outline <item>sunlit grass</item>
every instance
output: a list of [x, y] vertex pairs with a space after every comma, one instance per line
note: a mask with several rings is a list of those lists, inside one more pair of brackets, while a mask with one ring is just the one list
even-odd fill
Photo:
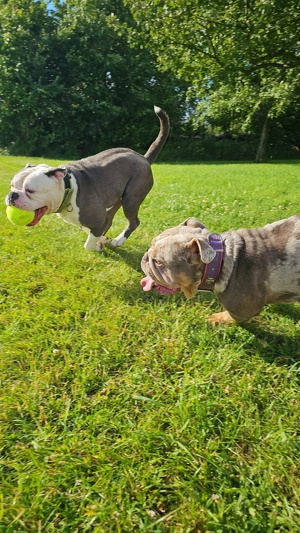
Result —
[[[245, 164], [154, 165], [155, 185], [140, 209], [141, 225], [121, 249], [106, 248], [102, 255], [84, 251], [85, 234], [56, 216], [46, 217], [34, 228], [17, 228], [6, 221], [4, 201], [12, 175], [26, 162], [25, 158], [0, 157], [1, 237], [0, 317], [1, 339], [1, 478], [0, 531], [4, 533], [25, 532], [175, 532], [296, 532], [300, 527], [299, 430], [300, 304], [267, 307], [245, 327], [230, 326], [213, 329], [206, 322], [207, 315], [222, 308], [211, 294], [202, 294], [188, 301], [181, 294], [170, 297], [142, 293], [140, 259], [154, 235], [190, 216], [196, 216], [212, 230], [221, 231], [234, 227], [262, 225], [298, 212], [299, 164], [286, 162], [263, 165]], [[119, 213], [109, 234], [114, 237], [124, 228], [125, 220]]]

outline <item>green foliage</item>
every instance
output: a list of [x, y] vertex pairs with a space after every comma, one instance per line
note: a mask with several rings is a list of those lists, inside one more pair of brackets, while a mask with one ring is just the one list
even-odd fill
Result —
[[143, 0], [138, 0], [129, 3], [138, 22], [147, 33], [160, 53], [159, 58], [164, 68], [171, 68], [185, 78], [189, 79], [192, 87], [197, 91], [197, 96], [206, 94], [221, 84], [231, 87], [247, 85], [254, 88], [253, 99], [258, 100], [254, 90], [260, 89], [259, 93], [263, 101], [282, 101], [286, 95], [292, 95], [299, 83], [299, 35], [296, 28], [299, 17], [298, 3], [292, 0], [285, 2], [281, 0], [273, 0], [267, 3], [263, 0], [256, 0], [250, 3], [233, 0], [229, 2], [224, 0], [193, 2], [167, 0], [150, 3]]
[[[0, 0], [0, 149], [9, 153], [75, 159], [115, 146], [128, 146], [143, 153], [157, 134], [157, 121], [153, 114], [153, 104], [160, 105], [170, 114], [172, 128], [167, 153], [170, 160], [223, 158], [230, 159], [254, 158], [253, 147], [258, 145], [260, 134], [267, 119], [270, 127], [269, 149], [264, 151], [267, 158], [270, 154], [290, 156], [291, 146], [300, 147], [299, 130], [300, 103], [299, 96], [299, 39], [298, 35], [299, 9], [296, 1], [258, 0], [248, 3], [238, 0], [210, 2], [173, 1], [115, 0], [68, 0], [62, 1]], [[235, 137], [249, 136], [249, 144], [215, 143], [214, 136], [229, 134]], [[178, 139], [204, 135], [208, 150], [193, 142], [181, 142], [178, 152]], [[275, 141], [279, 149], [273, 150]]]
[[48, 16], [45, 3], [21, 0], [17, 3], [10, 1], [0, 3], [0, 69], [1, 73], [0, 80], [1, 110], [0, 131], [1, 147], [10, 147], [11, 143], [21, 139], [30, 152], [33, 144], [43, 131], [39, 115], [39, 107], [45, 97], [50, 100], [56, 84], [50, 88], [47, 79], [46, 89], [40, 79], [47, 67], [45, 53], [53, 27]]
[[[143, 293], [139, 283], [141, 278], [140, 259], [155, 234], [189, 216], [196, 216], [213, 230], [222, 231], [231, 227], [258, 226], [298, 212], [299, 164], [279, 162], [262, 166], [250, 164], [172, 164], [154, 165], [155, 185], [141, 207], [141, 225], [121, 249], [106, 248], [102, 254], [90, 253], [82, 249], [86, 234], [55, 216], [46, 217], [34, 228], [16, 228], [6, 220], [4, 203], [0, 206], [1, 238], [0, 332], [1, 336], [1, 504], [0, 533], [47, 532], [57, 533], [116, 532], [194, 533], [201, 531], [242, 533], [295, 532], [300, 528], [299, 459], [299, 398], [300, 304], [267, 307], [245, 327], [230, 326], [213, 329], [206, 322], [207, 316], [221, 307], [213, 297], [202, 293], [188, 301], [181, 294], [171, 297]], [[26, 163], [27, 159], [0, 156], [0, 195], [5, 198], [12, 175]], [[115, 236], [124, 226], [124, 217], [119, 214], [110, 233]]]
[[157, 72], [155, 56], [148, 51], [136, 50], [127, 43], [127, 34], [112, 26], [112, 9], [120, 21], [133, 24], [129, 9], [124, 7], [121, 0], [111, 1], [67, 1], [57, 4], [56, 10], [51, 12], [43, 2], [20, 1], [9, 0], [0, 4], [0, 146], [12, 152], [33, 155], [58, 154], [64, 157], [75, 158], [118, 145], [124, 145], [144, 151], [157, 135], [158, 124], [153, 113], [153, 104], [159, 105], [172, 113], [175, 122], [181, 113], [180, 107], [184, 92], [172, 76]]
[[141, 0], [126, 2], [130, 7], [139, 25], [143, 40], [146, 35], [151, 47], [159, 51], [159, 61], [162, 68], [171, 71], [190, 83], [190, 95], [197, 109], [196, 118], [197, 122], [221, 126], [224, 130], [253, 131], [253, 118], [257, 115], [261, 116], [261, 128], [266, 116], [275, 120], [284, 114], [289, 106], [299, 99], [300, 77], [299, 36], [298, 27], [300, 23], [299, 3], [294, 0], [285, 1], [275, 0], [268, 2], [261, 0], [246, 2], [238, 0], [220, 0], [212, 2], [206, 0], [199, 2], [180, 0], [159, 0], [152, 2]]

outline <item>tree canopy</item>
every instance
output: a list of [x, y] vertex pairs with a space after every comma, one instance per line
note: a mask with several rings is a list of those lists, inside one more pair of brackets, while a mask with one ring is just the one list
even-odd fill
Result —
[[183, 99], [184, 92], [172, 74], [158, 71], [154, 53], [134, 47], [128, 43], [127, 34], [111, 24], [112, 13], [129, 26], [134, 24], [130, 11], [120, 0], [66, 0], [62, 3], [57, 2], [54, 10], [48, 10], [47, 2], [27, 0], [0, 0], [0, 145], [12, 151], [35, 155], [51, 154], [76, 157], [121, 144], [142, 150], [146, 148], [156, 135], [158, 127], [153, 110], [154, 103], [168, 109], [175, 121], [180, 119], [180, 103]]
[[[54, 0], [53, 4], [45, 0], [0, 0], [0, 149], [7, 148], [11, 153], [71, 157], [83, 156], [116, 145], [129, 146], [143, 152], [158, 132], [152, 105], [159, 105], [168, 111], [172, 125], [169, 155], [196, 158], [206, 150], [184, 138], [201, 139], [202, 147], [208, 147], [208, 137], [214, 140], [227, 135], [255, 140], [258, 146], [257, 161], [265, 160], [269, 131], [274, 142], [283, 141], [300, 148], [299, 124], [300, 120], [300, 0], [116, 0]], [[212, 142], [206, 156], [221, 158], [223, 151], [214, 149]]]
[[177, 76], [190, 83], [190, 97], [195, 99], [197, 111], [194, 119], [200, 123], [204, 120], [230, 128], [248, 131], [259, 114], [266, 131], [267, 123], [270, 119], [280, 119], [292, 104], [299, 105], [300, 83], [300, 5], [299, 0], [217, 0], [213, 2], [209, 0], [157, 0], [150, 2], [146, 0], [126, 0], [138, 24], [140, 34], [157, 53], [160, 66], [166, 71], [170, 70]]

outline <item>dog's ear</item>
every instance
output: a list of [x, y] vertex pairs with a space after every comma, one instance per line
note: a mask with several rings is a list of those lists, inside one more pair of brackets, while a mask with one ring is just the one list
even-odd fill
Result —
[[50, 167], [44, 172], [48, 177], [54, 176], [56, 179], [61, 180], [64, 178], [67, 173], [67, 167], [63, 165], [62, 165], [58, 167]]
[[187, 245], [188, 248], [192, 255], [192, 260], [199, 262], [199, 259], [206, 264], [210, 263], [215, 258], [216, 254], [215, 250], [202, 238], [193, 238]]
[[194, 228], [198, 228], [205, 229], [207, 228], [204, 224], [200, 223], [197, 219], [193, 217], [190, 217], [188, 218], [179, 225], [185, 226], [189, 226]]

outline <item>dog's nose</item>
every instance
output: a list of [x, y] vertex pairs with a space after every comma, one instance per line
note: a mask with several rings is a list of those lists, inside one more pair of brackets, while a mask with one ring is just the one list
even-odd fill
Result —
[[19, 197], [19, 193], [15, 192], [11, 192], [10, 194], [9, 192], [7, 199], [8, 197], [9, 204], [14, 205], [14, 203]]

